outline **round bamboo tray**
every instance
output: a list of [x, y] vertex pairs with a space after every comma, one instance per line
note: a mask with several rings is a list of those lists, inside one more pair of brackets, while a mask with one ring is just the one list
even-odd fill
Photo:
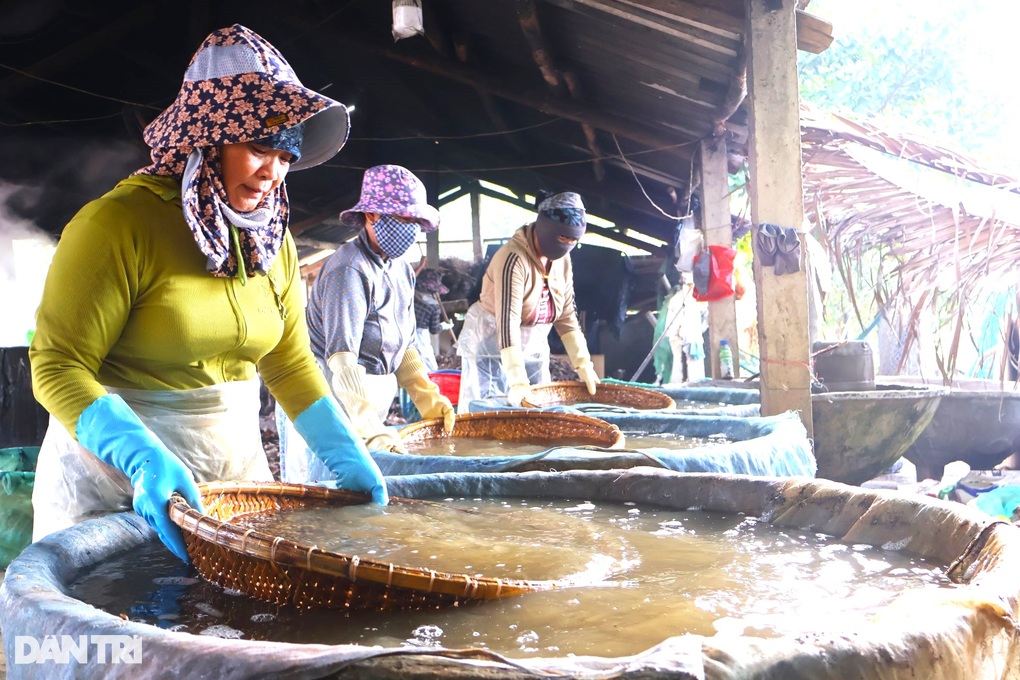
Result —
[[452, 432], [448, 434], [444, 431], [442, 419], [433, 419], [408, 425], [400, 429], [401, 439], [406, 443], [423, 443], [438, 439], [451, 437], [510, 441], [548, 442], [551, 446], [567, 440], [585, 445], [617, 449], [624, 447], [624, 436], [617, 426], [589, 416], [565, 413], [508, 410], [504, 411], [477, 412], [458, 415]]
[[[583, 585], [568, 579], [544, 581], [483, 578], [439, 572], [427, 568], [399, 565], [328, 551], [232, 524], [231, 520], [245, 514], [282, 511], [305, 506], [344, 506], [370, 502], [369, 495], [324, 487], [279, 483], [237, 482], [200, 483], [205, 515], [192, 508], [176, 493], [170, 501], [170, 519], [181, 528], [189, 555], [202, 577], [227, 589], [240, 591], [259, 600], [300, 607], [382, 611], [433, 609], [474, 601], [500, 599], [527, 593]], [[420, 504], [428, 501], [394, 498], [390, 504]]]
[[594, 395], [589, 394], [586, 385], [582, 382], [554, 382], [531, 387], [529, 396], [522, 402], [522, 406], [538, 408], [560, 405], [585, 404], [597, 403], [643, 410], [675, 410], [676, 405], [672, 398], [662, 392], [626, 385], [610, 383], [599, 383]]

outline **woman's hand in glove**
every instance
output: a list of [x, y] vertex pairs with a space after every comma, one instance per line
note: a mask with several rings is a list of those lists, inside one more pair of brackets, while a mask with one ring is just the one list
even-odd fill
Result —
[[161, 540], [173, 553], [183, 561], [188, 562], [189, 558], [181, 529], [169, 518], [168, 503], [173, 493], [177, 492], [195, 509], [202, 511], [201, 496], [190, 470], [174, 455], [167, 450], [165, 454], [153, 455], [146, 460], [131, 477], [134, 490], [133, 507], [136, 513], [155, 529]]
[[109, 465], [124, 473], [130, 480], [134, 491], [133, 508], [157, 533], [161, 541], [181, 560], [188, 562], [189, 558], [180, 528], [172, 522], [169, 516], [169, 500], [174, 492], [180, 493], [190, 506], [202, 512], [201, 496], [192, 473], [143, 423], [119, 395], [107, 394], [97, 399], [84, 410], [77, 421], [76, 434], [81, 445]]
[[321, 397], [294, 420], [295, 428], [315, 454], [321, 458], [331, 472], [337, 475], [337, 485], [342, 488], [371, 494], [375, 503], [386, 505], [389, 499], [385, 481], [379, 467], [369, 453], [361, 439], [353, 430], [347, 418], [333, 397]]
[[424, 419], [442, 418], [444, 422], [444, 429], [446, 433], [452, 432], [455, 423], [456, 413], [452, 404], [449, 399], [441, 394], [437, 385], [430, 379], [417, 351], [413, 348], [408, 348], [405, 353], [400, 366], [395, 373], [399, 385], [406, 390]]
[[388, 427], [380, 433], [367, 439], [365, 443], [366, 447], [371, 451], [385, 451], [399, 453], [408, 453], [398, 433], [392, 428]]
[[585, 383], [589, 395], [594, 395], [596, 392], [597, 386], [600, 382], [593, 365], [589, 362], [588, 364], [583, 364], [575, 369], [576, 370], [581, 381]]

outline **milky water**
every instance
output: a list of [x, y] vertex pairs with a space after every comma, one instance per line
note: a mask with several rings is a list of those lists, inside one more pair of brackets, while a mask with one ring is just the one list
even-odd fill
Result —
[[423, 503], [414, 510], [366, 506], [333, 510], [333, 517], [290, 517], [294, 533], [319, 531], [319, 545], [332, 541], [367, 558], [412, 560], [424, 566], [445, 565], [466, 573], [541, 578], [575, 574], [609, 575], [598, 585], [531, 594], [437, 611], [388, 613], [303, 610], [263, 603], [205, 582], [156, 543], [103, 563], [71, 587], [74, 596], [105, 611], [161, 627], [205, 635], [291, 642], [401, 646], [483, 647], [512, 657], [577, 655], [618, 656], [637, 653], [675, 635], [727, 633], [766, 637], [814, 632], [839, 632], [862, 624], [870, 614], [904, 590], [953, 587], [939, 566], [894, 550], [841, 543], [830, 537], [797, 529], [780, 529], [752, 517], [665, 509], [644, 505], [532, 499], [446, 499], [441, 507]]
[[715, 446], [733, 442], [722, 434], [700, 437], [669, 433], [663, 434], [625, 433], [625, 448], [638, 450], [651, 449], [685, 449]]
[[728, 406], [732, 406], [732, 404], [728, 404], [721, 402], [696, 401], [684, 399], [674, 399], [677, 409], [690, 410], [710, 410]]

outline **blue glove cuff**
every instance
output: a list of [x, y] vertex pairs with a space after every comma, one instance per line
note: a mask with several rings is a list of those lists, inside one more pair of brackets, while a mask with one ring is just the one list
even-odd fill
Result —
[[104, 395], [88, 406], [79, 417], [76, 428], [79, 443], [104, 462], [119, 470], [129, 477], [134, 491], [133, 508], [156, 531], [163, 543], [183, 561], [188, 561], [188, 554], [181, 531], [169, 518], [168, 503], [173, 493], [178, 492], [197, 510], [202, 511], [201, 497], [192, 473], [138, 417], [119, 395]]
[[119, 395], [108, 394], [98, 398], [83, 411], [79, 417], [75, 432], [80, 444], [108, 464], [132, 478], [138, 470], [147, 450], [153, 446], [165, 448], [155, 435], [143, 424], [134, 412]]
[[384, 505], [388, 503], [388, 495], [382, 473], [361, 439], [355, 433], [348, 419], [331, 395], [319, 399], [294, 419], [295, 428], [309, 447], [337, 477], [338, 487], [372, 494], [374, 502]]

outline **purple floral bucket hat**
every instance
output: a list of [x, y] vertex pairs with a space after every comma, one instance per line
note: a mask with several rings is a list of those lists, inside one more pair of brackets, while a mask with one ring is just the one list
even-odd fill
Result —
[[321, 164], [336, 154], [346, 141], [349, 131], [349, 114], [344, 105], [303, 86], [289, 64], [278, 50], [254, 32], [238, 23], [211, 33], [193, 56], [176, 100], [144, 130], [144, 140], [151, 147], [154, 165], [172, 162], [178, 174], [192, 148], [257, 141], [305, 122], [300, 158], [289, 168], [293, 171]]
[[416, 286], [427, 292], [437, 293], [442, 296], [450, 292], [448, 287], [443, 284], [441, 272], [435, 269], [426, 269], [418, 274], [416, 281]]
[[364, 213], [374, 213], [417, 220], [422, 232], [431, 232], [438, 229], [440, 218], [439, 211], [427, 203], [426, 189], [421, 181], [408, 169], [397, 165], [380, 165], [367, 169], [364, 175], [360, 199], [356, 205], [340, 214], [340, 220], [346, 227], [359, 228], [364, 226]]

